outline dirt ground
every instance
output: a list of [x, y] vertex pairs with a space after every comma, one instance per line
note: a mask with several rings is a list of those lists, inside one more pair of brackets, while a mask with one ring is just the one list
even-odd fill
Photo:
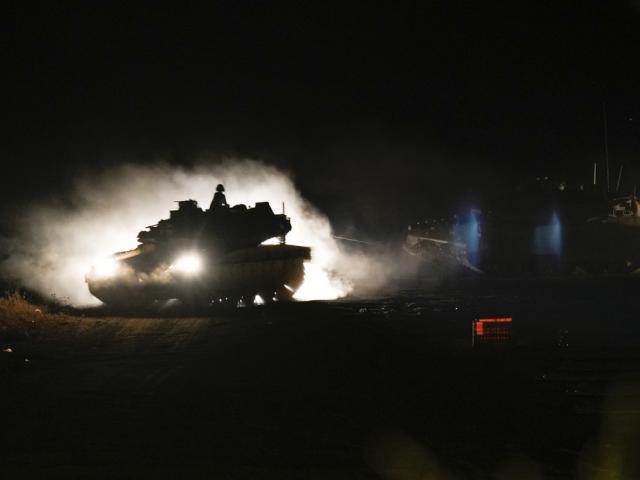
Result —
[[[385, 299], [314, 302], [157, 317], [117, 317], [100, 310], [53, 315], [36, 311], [0, 333], [0, 420], [0, 478], [240, 478], [533, 478], [638, 478], [640, 442], [640, 311], [635, 282], [612, 280], [608, 282], [450, 285], [437, 291], [405, 290]], [[471, 347], [471, 321], [479, 316], [512, 316], [514, 341], [501, 346]]]

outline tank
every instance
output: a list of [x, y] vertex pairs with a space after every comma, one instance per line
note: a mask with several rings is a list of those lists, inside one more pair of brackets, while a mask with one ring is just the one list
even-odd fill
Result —
[[[187, 304], [200, 306], [215, 303], [250, 304], [257, 302], [290, 301], [304, 280], [304, 262], [310, 259], [310, 247], [285, 244], [285, 237], [291, 229], [290, 219], [283, 214], [274, 214], [268, 202], [259, 202], [252, 208], [242, 205], [228, 206], [225, 200], [217, 201], [218, 192], [209, 210], [202, 210], [194, 200], [178, 201], [178, 209], [170, 211], [170, 216], [138, 233], [139, 246], [132, 250], [115, 253], [107, 260], [91, 267], [86, 277], [90, 293], [109, 306], [148, 306], [176, 298]], [[277, 244], [263, 245], [269, 239], [278, 239]]]

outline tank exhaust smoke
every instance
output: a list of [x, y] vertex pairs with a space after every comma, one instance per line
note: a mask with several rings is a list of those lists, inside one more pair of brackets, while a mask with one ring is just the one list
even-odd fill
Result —
[[306, 266], [305, 282], [295, 296], [301, 300], [340, 298], [348, 294], [358, 282], [368, 279], [368, 283], [382, 281], [379, 269], [366, 256], [345, 253], [334, 238], [329, 219], [303, 198], [289, 175], [278, 169], [258, 161], [233, 159], [214, 164], [203, 162], [190, 170], [162, 164], [151, 166], [127, 165], [91, 176], [80, 177], [67, 197], [53, 204], [31, 206], [16, 226], [16, 236], [7, 241], [8, 256], [0, 265], [0, 273], [46, 296], [54, 295], [76, 305], [89, 305], [99, 303], [88, 291], [84, 276], [91, 265], [99, 264], [112, 253], [136, 247], [137, 232], [167, 216], [175, 201], [191, 198], [207, 209], [217, 183], [223, 183], [227, 190], [227, 199], [230, 204], [244, 203], [249, 205], [268, 200], [274, 207], [285, 203], [293, 227], [287, 238], [288, 243], [312, 247], [312, 262]]

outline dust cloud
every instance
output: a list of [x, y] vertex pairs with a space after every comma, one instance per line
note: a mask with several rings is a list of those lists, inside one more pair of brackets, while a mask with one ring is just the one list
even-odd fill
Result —
[[300, 300], [340, 298], [361, 287], [369, 291], [385, 283], [386, 263], [362, 253], [348, 252], [335, 240], [329, 219], [301, 196], [289, 174], [272, 166], [253, 160], [228, 159], [217, 163], [202, 162], [189, 169], [176, 167], [163, 163], [147, 166], [128, 164], [96, 174], [78, 178], [72, 191], [56, 204], [32, 205], [15, 227], [17, 233], [8, 243], [9, 256], [0, 263], [0, 274], [46, 296], [53, 296], [77, 306], [100, 303], [89, 293], [84, 277], [90, 266], [115, 252], [136, 248], [137, 232], [167, 217], [177, 200], [194, 199], [204, 208], [208, 208], [217, 183], [224, 183], [228, 203], [253, 205], [257, 202], [268, 201], [277, 214], [284, 206], [292, 222], [292, 229], [287, 238], [288, 243], [312, 247], [312, 262], [305, 266], [305, 281], [295, 296]]

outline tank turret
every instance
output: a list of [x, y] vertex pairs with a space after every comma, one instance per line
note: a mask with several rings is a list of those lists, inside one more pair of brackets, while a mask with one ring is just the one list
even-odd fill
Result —
[[138, 241], [142, 244], [170, 243], [171, 241], [192, 238], [194, 242], [216, 247], [219, 250], [229, 251], [238, 248], [256, 247], [265, 241], [277, 237], [284, 237], [291, 229], [291, 222], [284, 214], [274, 214], [268, 202], [257, 202], [254, 208], [248, 208], [242, 204], [231, 207], [215, 207], [203, 212], [195, 200], [178, 201], [178, 209], [170, 211], [170, 219], [162, 220], [157, 224], [149, 227], [138, 234]]

